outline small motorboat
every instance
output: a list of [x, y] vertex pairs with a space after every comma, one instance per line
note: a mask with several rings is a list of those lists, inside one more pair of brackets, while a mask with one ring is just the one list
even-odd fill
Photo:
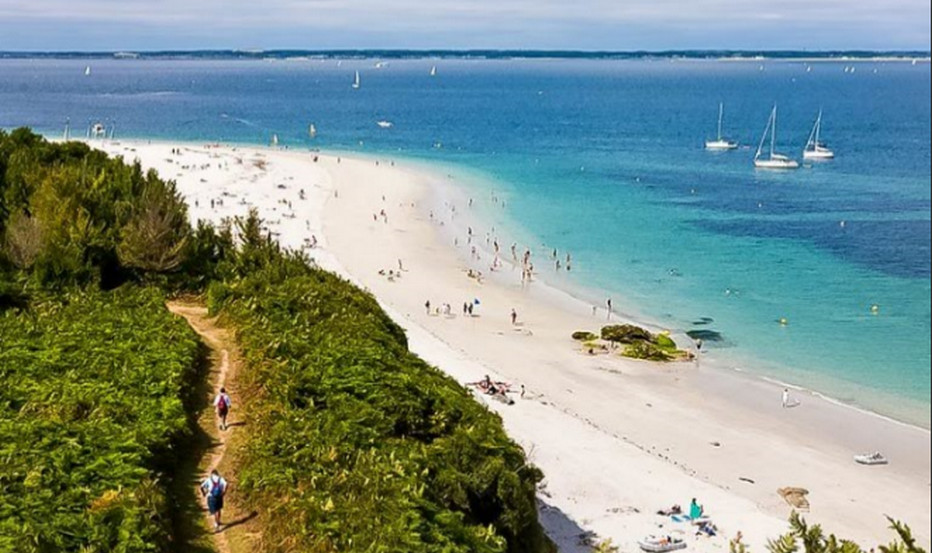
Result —
[[889, 464], [888, 459], [879, 452], [876, 452], [872, 454], [859, 455], [853, 456], [856, 462], [862, 465], [872, 466]]
[[385, 120], [384, 120], [376, 122], [377, 126], [383, 129], [389, 129], [393, 127], [394, 126], [392, 122]]
[[687, 545], [684, 540], [668, 537], [661, 537], [651, 536], [637, 542], [642, 550], [648, 553], [664, 553], [686, 549]]

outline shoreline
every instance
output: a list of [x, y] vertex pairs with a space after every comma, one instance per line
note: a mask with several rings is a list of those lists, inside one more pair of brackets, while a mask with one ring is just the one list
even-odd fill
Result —
[[[111, 144], [202, 147], [206, 146], [250, 150], [266, 153], [280, 153], [371, 161], [395, 159], [414, 169], [418, 173], [429, 176], [439, 183], [438, 189], [432, 190], [432, 198], [435, 209], [446, 199], [453, 198], [464, 203], [468, 197], [463, 185], [452, 182], [464, 176], [469, 180], [491, 182], [490, 178], [479, 170], [449, 162], [406, 156], [404, 152], [364, 152], [334, 149], [280, 149], [248, 142], [171, 140], [161, 137], [152, 139], [132, 137], [101, 142], [83, 138], [71, 139], [92, 145]], [[752, 352], [736, 357], [716, 359], [714, 345], [703, 352], [703, 367], [711, 368], [730, 377], [762, 382], [781, 389], [787, 388], [862, 415], [869, 416], [932, 436], [932, 420], [927, 427], [917, 422], [879, 411], [869, 406], [841, 399], [829, 392], [773, 375], [765, 369], [760, 371], [736, 366], [735, 363], [772, 365], [773, 369], [796, 370], [789, 367], [782, 367], [755, 358]], [[535, 277], [536, 288], [545, 288], [543, 296], [563, 309], [575, 307], [582, 311], [589, 309], [598, 290], [580, 283], [558, 284], [545, 277]], [[685, 329], [668, 328], [655, 318], [640, 312], [637, 305], [630, 306], [627, 301], [616, 302], [629, 309], [614, 310], [615, 322], [633, 324], [644, 327], [654, 332], [667, 331], [685, 351], [696, 352], [694, 340], [686, 335]], [[882, 393], [860, 384], [854, 384], [856, 390], [890, 401], [904, 400], [887, 393]], [[481, 212], [476, 220], [485, 225], [491, 225], [487, 212]], [[456, 250], [460, 262], [469, 263], [465, 253]], [[452, 238], [453, 234], [438, 232], [438, 238]], [[918, 409], [922, 406], [913, 399], [906, 399]], [[605, 321], [596, 319], [595, 326], [601, 327]], [[61, 138], [46, 135], [47, 139], [57, 141]], [[922, 413], [916, 412], [916, 419], [922, 418]], [[465, 233], [465, 224], [458, 229]], [[600, 314], [605, 311], [605, 307], [599, 307]], [[358, 285], [365, 287], [360, 281], [353, 281]], [[510, 262], [504, 259], [503, 263], [506, 267]], [[340, 275], [348, 272], [341, 268]], [[627, 300], [624, 295], [616, 299]]]
[[[800, 373], [809, 372], [757, 359], [752, 351], [733, 356], [713, 345], [709, 345], [702, 354], [703, 366], [727, 373], [733, 377], [762, 380], [782, 389], [787, 388], [862, 414], [932, 434], [932, 421], [925, 423], [929, 408], [913, 398], [903, 398], [856, 383], [848, 383], [854, 391], [877, 400], [867, 402], [847, 401], [815, 386], [794, 381], [789, 375], [782, 377], [775, 374], [781, 371]], [[477, 192], [490, 192], [480, 184], [462, 184], [461, 180], [494, 184], [491, 178], [472, 168], [460, 168], [453, 163], [398, 157], [418, 170], [435, 176], [437, 187], [431, 191], [431, 202], [435, 212], [441, 212], [444, 204], [452, 201], [464, 206], [470, 197], [465, 188], [482, 188]], [[550, 271], [538, 271], [539, 275], [535, 277], [535, 285], [550, 291], [542, 295], [564, 308], [584, 312], [595, 304], [602, 314], [606, 310], [596, 298], [612, 296], [603, 291], [567, 277], [563, 282], [554, 282]], [[627, 295], [616, 296], [620, 308], [614, 311], [616, 322], [634, 324], [644, 327], [654, 332], [667, 331], [684, 350], [696, 353], [695, 341], [687, 335], [687, 329], [666, 326], [659, 318], [646, 315], [641, 304], [629, 302]], [[454, 235], [465, 236], [468, 224], [484, 229], [502, 224], [493, 222], [493, 215], [487, 207], [477, 210], [470, 221], [457, 224], [455, 233], [448, 226], [438, 230], [439, 239], [446, 240], [451, 249]], [[904, 401], [910, 404], [909, 414], [902, 410], [900, 415], [879, 411], [870, 405], [892, 402]], [[338, 152], [343, 155], [372, 160], [394, 157], [390, 154], [369, 154], [359, 155], [353, 152]], [[458, 259], [465, 264], [471, 263], [465, 250], [457, 249]], [[479, 249], [487, 256], [493, 256], [492, 250], [479, 243]], [[524, 240], [529, 233], [522, 228], [513, 234]], [[512, 262], [503, 256], [503, 266], [511, 269]], [[495, 273], [498, 282], [507, 284], [508, 280]], [[515, 224], [512, 220], [505, 230], [514, 231]], [[829, 388], [835, 379], [823, 380]], [[536, 253], [545, 246], [538, 242]], [[764, 366], [768, 368], [757, 370], [752, 366]]]
[[[285, 247], [299, 248], [308, 234], [316, 233], [322, 249], [311, 252], [319, 263], [370, 289], [412, 337], [412, 350], [462, 382], [478, 380], [484, 372], [526, 385], [534, 398], [511, 407], [488, 404], [502, 415], [512, 437], [525, 446], [546, 473], [551, 506], [579, 525], [627, 546], [656, 528], [657, 519], [645, 513], [700, 496], [711, 506], [727, 538], [741, 528], [756, 549], [784, 527], [789, 508], [768, 488], [800, 484], [812, 488], [814, 507], [809, 519], [868, 546], [888, 538], [880, 511], [909, 519], [921, 542], [928, 543], [928, 496], [914, 493], [928, 486], [928, 431], [895, 425], [846, 405], [805, 397], [805, 408], [781, 414], [773, 408], [773, 387], [754, 375], [729, 382], [710, 377], [710, 368], [676, 364], [659, 366], [624, 360], [580, 356], [560, 325], [588, 319], [536, 301], [541, 293], [532, 296], [492, 281], [480, 288], [460, 274], [461, 264], [417, 210], [400, 207], [411, 202], [419, 204], [437, 176], [372, 162], [389, 156], [345, 158], [341, 165], [323, 153], [319, 164], [311, 164], [308, 151], [284, 151], [242, 146], [205, 149], [203, 144], [124, 142], [99, 145], [111, 153], [144, 158], [144, 165], [157, 167], [165, 178], [179, 180], [179, 190], [188, 197], [192, 219], [234, 216], [226, 206], [208, 212], [205, 198], [228, 194], [235, 208], [256, 204]], [[431, 287], [450, 295], [483, 294], [483, 305], [498, 305], [498, 316], [472, 319], [471, 325], [422, 315], [423, 297]], [[247, 163], [230, 174], [210, 169], [206, 175], [165, 164], [165, 152], [171, 145], [185, 149], [186, 154], [229, 159], [256, 156], [270, 162], [261, 170]], [[839, 442], [881, 433], [895, 464], [866, 476]], [[309, 184], [308, 205], [300, 205], [303, 220], [282, 218], [278, 197], [295, 187], [288, 179]], [[376, 276], [376, 267], [392, 268], [395, 255], [404, 255], [408, 274], [393, 284]], [[368, 223], [381, 194], [392, 196], [392, 225]], [[519, 304], [529, 333], [517, 332], [503, 323], [508, 303]], [[698, 549], [715, 550], [724, 546], [722, 540], [696, 542]], [[618, 495], [641, 514], [617, 512]], [[781, 468], [796, 466], [796, 477], [783, 478]], [[738, 475], [754, 475], [755, 485], [740, 484]], [[579, 457], [578, 449], [598, 449], [598, 454]], [[831, 430], [815, 432], [809, 426], [815, 421]], [[710, 448], [709, 440], [720, 441], [724, 446]], [[408, 290], [407, 280], [415, 280], [415, 291]], [[859, 497], [877, 507], [861, 505]]]

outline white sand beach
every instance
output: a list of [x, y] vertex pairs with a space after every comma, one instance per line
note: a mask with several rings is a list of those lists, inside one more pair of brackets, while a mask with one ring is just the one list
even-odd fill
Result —
[[[909, 523], [923, 545], [930, 544], [930, 433], [832, 402], [802, 391], [793, 392], [801, 404], [792, 410], [781, 407], [781, 387], [750, 376], [728, 373], [693, 362], [655, 364], [623, 359], [614, 355], [586, 355], [570, 336], [576, 329], [597, 331], [607, 318], [604, 308], [593, 317], [591, 307], [536, 282], [522, 287], [520, 272], [507, 265], [481, 282], [467, 276], [468, 269], [487, 271], [491, 261], [483, 238], [490, 229], [474, 229], [483, 259], [473, 260], [455, 219], [469, 207], [450, 192], [448, 178], [401, 160], [353, 158], [257, 148], [124, 141], [94, 146], [157, 170], [164, 178], [174, 179], [190, 204], [191, 218], [217, 222], [255, 208], [284, 247], [303, 249], [320, 264], [371, 290], [394, 319], [407, 329], [412, 350], [465, 385], [487, 376], [527, 389], [511, 406], [476, 395], [501, 415], [508, 431], [547, 476], [540, 494], [544, 523], [565, 552], [589, 551], [580, 537], [592, 533], [595, 541], [610, 539], [624, 551], [636, 551], [637, 540], [650, 534], [683, 536], [696, 551], [728, 551], [728, 540], [741, 531], [753, 551], [765, 551], [766, 542], [784, 530], [791, 508], [776, 492], [781, 487], [807, 488], [812, 507], [806, 518], [869, 548], [890, 538], [885, 514]], [[697, 538], [692, 527], [654, 514], [677, 503], [687, 509], [691, 498], [698, 498], [721, 532], [716, 538]], [[891, 461], [889, 466], [867, 467], [854, 464], [853, 455], [881, 450]], [[463, 316], [462, 304], [480, 299], [473, 316]], [[437, 316], [435, 308], [451, 304], [451, 314]], [[512, 308], [517, 312], [519, 325], [510, 321]], [[614, 298], [620, 310], [625, 298]]]

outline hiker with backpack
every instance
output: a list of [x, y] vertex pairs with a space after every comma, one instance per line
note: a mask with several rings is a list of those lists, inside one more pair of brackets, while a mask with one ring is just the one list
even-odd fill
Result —
[[222, 525], [221, 519], [224, 502], [224, 497], [227, 490], [227, 481], [220, 476], [219, 472], [215, 469], [211, 473], [202, 483], [200, 488], [203, 496], [207, 498], [207, 506], [209, 514], [213, 517], [214, 525], [214, 532], [219, 532]]
[[220, 430], [225, 431], [227, 428], [227, 417], [232, 404], [231, 398], [227, 393], [225, 388], [221, 387], [219, 394], [215, 398], [213, 403], [220, 421]]

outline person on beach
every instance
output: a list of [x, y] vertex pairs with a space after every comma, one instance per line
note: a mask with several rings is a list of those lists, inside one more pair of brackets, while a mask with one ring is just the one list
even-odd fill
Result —
[[608, 298], [606, 302], [607, 308], [607, 319], [610, 320], [612, 316], [613, 312], [613, 303], [611, 298]]
[[693, 498], [690, 505], [690, 520], [698, 520], [703, 516], [704, 512], [704, 508], [698, 503], [696, 498]]
[[431, 313], [431, 304], [430, 300], [427, 300], [425, 303], [425, 304], [426, 313], [429, 317]]
[[782, 407], [785, 409], [789, 408], [791, 404], [790, 396], [790, 392], [788, 388], [785, 388], [782, 395]]
[[219, 392], [213, 402], [217, 415], [220, 421], [220, 430], [225, 431], [227, 428], [227, 419], [232, 403], [231, 399], [224, 387], [221, 387]]
[[511, 309], [511, 323], [513, 326], [517, 325], [517, 321], [518, 315], [515, 309]]
[[224, 500], [228, 487], [227, 482], [215, 468], [211, 473], [202, 483], [200, 487], [202, 496], [206, 498], [208, 511], [214, 522], [214, 532], [220, 532], [222, 525], [222, 512], [224, 504]]

